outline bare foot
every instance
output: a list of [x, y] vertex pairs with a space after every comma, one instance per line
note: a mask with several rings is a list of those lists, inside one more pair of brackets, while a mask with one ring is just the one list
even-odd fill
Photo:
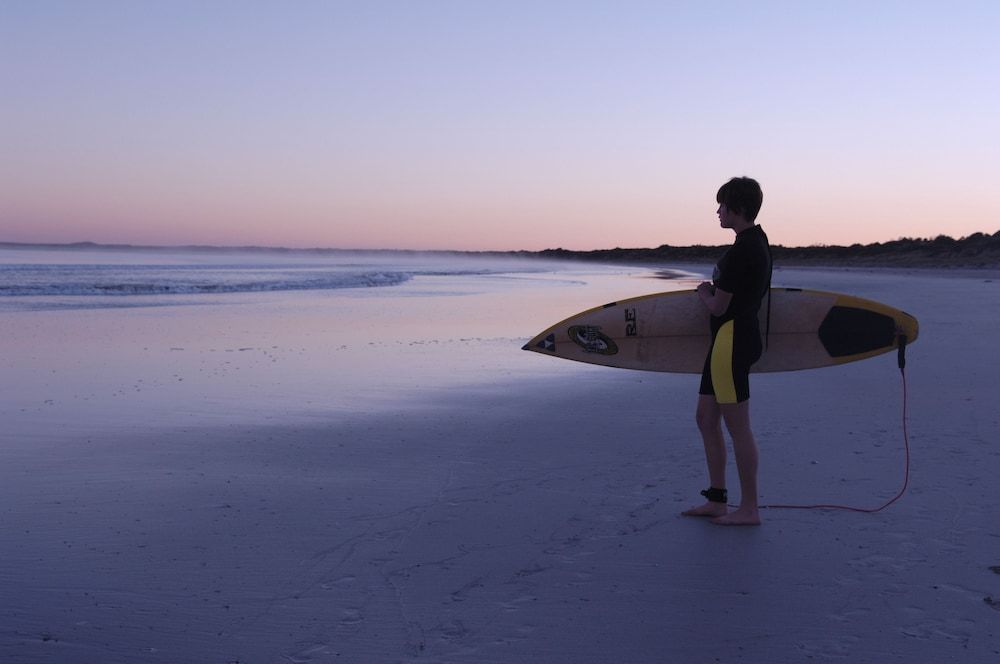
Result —
[[727, 514], [728, 510], [726, 503], [712, 502], [707, 502], [700, 506], [692, 508], [681, 513], [685, 516], [723, 517]]
[[719, 525], [742, 525], [757, 526], [761, 524], [758, 509], [754, 507], [745, 508], [741, 507], [730, 513], [712, 519], [712, 523]]

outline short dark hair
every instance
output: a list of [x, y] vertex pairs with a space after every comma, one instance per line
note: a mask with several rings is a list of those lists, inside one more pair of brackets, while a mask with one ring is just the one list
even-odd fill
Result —
[[748, 177], [734, 177], [719, 188], [717, 195], [717, 202], [726, 206], [730, 211], [740, 215], [750, 222], [754, 222], [762, 204], [762, 191], [758, 181]]

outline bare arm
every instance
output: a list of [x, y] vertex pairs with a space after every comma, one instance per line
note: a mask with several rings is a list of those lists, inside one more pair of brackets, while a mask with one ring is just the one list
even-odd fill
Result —
[[732, 299], [733, 294], [715, 287], [709, 282], [703, 282], [698, 286], [697, 291], [699, 297], [710, 313], [714, 316], [720, 316], [726, 312]]

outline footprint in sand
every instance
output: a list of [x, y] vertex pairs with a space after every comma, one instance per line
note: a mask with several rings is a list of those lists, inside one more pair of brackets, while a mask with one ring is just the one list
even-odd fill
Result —
[[356, 580], [355, 576], [348, 575], [334, 580], [321, 583], [320, 586], [323, 590], [327, 590], [344, 589], [349, 587], [354, 584]]
[[344, 626], [352, 626], [357, 625], [363, 622], [364, 618], [360, 609], [349, 608], [341, 611], [341, 615], [340, 624]]
[[843, 635], [817, 640], [808, 641], [797, 644], [797, 648], [804, 653], [810, 658], [818, 657], [827, 658], [842, 658], [849, 657], [861, 640], [855, 636]]
[[461, 620], [455, 620], [445, 624], [439, 625], [436, 629], [440, 634], [442, 639], [449, 642], [460, 640], [469, 634], [469, 630]]
[[328, 661], [330, 657], [340, 656], [327, 644], [312, 644], [284, 658], [292, 664], [308, 664], [315, 661]]
[[479, 588], [483, 587], [483, 577], [476, 577], [457, 590], [450, 594], [451, 600], [454, 602], [461, 602], [466, 600], [471, 592]]
[[518, 611], [524, 605], [529, 604], [538, 600], [537, 596], [531, 595], [522, 595], [510, 601], [501, 603], [501, 607], [506, 611], [511, 612]]

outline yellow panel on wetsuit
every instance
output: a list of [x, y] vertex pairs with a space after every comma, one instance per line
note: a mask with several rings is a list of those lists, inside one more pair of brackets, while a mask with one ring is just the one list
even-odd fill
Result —
[[737, 403], [737, 393], [734, 378], [733, 355], [734, 327], [734, 320], [728, 320], [718, 331], [711, 353], [711, 375], [716, 401], [721, 404], [732, 404]]

